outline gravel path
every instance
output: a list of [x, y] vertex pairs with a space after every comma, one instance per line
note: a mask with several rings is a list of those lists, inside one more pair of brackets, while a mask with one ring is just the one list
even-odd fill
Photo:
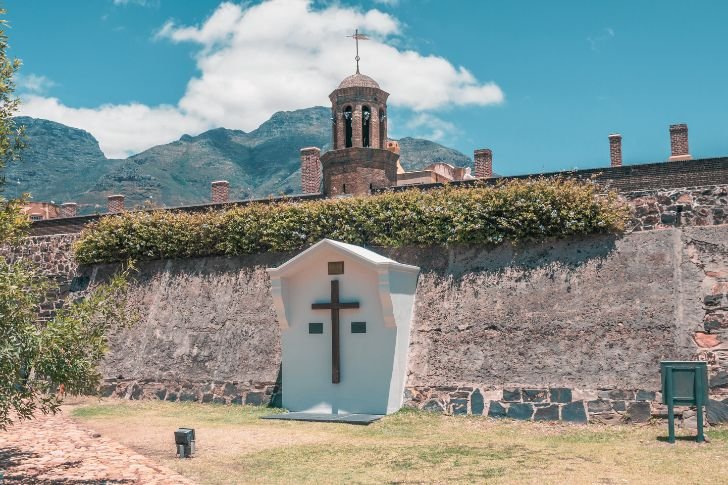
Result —
[[124, 483], [141, 484], [193, 484], [187, 479], [120, 444], [82, 427], [61, 413], [54, 416], [40, 416], [36, 419], [15, 424], [4, 431], [0, 431], [0, 484], [22, 483], [26, 484], [120, 484]]

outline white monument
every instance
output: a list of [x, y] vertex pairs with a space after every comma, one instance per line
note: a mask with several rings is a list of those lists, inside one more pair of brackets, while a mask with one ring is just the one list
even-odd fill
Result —
[[419, 268], [399, 263], [364, 248], [331, 240], [324, 239], [279, 267], [269, 269], [273, 298], [282, 332], [282, 389], [283, 407], [295, 412], [335, 414], [368, 414], [381, 415], [396, 412], [402, 406], [415, 292]]

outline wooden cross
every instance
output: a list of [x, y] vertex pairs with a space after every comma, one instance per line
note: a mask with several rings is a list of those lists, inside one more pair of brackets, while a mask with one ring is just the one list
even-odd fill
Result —
[[322, 310], [327, 309], [331, 310], [332, 334], [332, 383], [336, 384], [340, 382], [340, 367], [339, 322], [339, 311], [342, 309], [359, 309], [359, 302], [340, 303], [339, 298], [339, 280], [331, 280], [331, 299], [330, 303], [316, 303], [312, 304], [312, 310]]

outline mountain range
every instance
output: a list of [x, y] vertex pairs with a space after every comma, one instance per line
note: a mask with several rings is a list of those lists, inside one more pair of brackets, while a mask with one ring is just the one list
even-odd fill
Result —
[[[127, 207], [149, 204], [168, 207], [206, 203], [210, 201], [210, 182], [217, 180], [229, 180], [231, 201], [275, 195], [301, 193], [299, 148], [318, 145], [323, 152], [330, 148], [330, 110], [322, 106], [292, 111], [278, 112], [252, 132], [220, 128], [212, 129], [196, 136], [184, 135], [177, 141], [154, 147], [124, 159], [107, 159], [93, 135], [83, 130], [46, 120], [27, 117], [15, 117], [16, 124], [26, 126], [27, 146], [20, 161], [5, 168], [6, 196], [12, 197], [28, 191], [36, 201], [77, 202], [81, 213], [105, 212], [107, 195], [125, 194]], [[409, 171], [421, 169], [434, 162], [440, 161], [459, 166], [472, 166], [472, 161], [464, 154], [431, 141], [407, 137], [399, 140], [402, 166]]]

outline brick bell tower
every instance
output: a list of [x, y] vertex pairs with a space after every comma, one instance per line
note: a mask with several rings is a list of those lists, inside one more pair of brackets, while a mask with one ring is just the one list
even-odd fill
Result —
[[357, 32], [352, 36], [357, 42], [357, 68], [356, 73], [344, 79], [340, 84], [329, 96], [332, 106], [332, 150], [320, 156], [323, 179], [323, 191], [326, 196], [357, 195], [369, 194], [372, 190], [397, 185], [397, 163], [399, 155], [387, 149], [387, 107], [386, 103], [389, 93], [382, 90], [375, 80], [359, 72], [358, 40], [366, 40], [365, 36]]

